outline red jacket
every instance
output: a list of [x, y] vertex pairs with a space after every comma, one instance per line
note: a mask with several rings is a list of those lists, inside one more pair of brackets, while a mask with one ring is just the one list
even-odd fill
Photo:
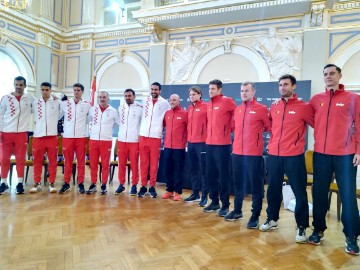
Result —
[[212, 98], [207, 104], [207, 119], [208, 123], [207, 128], [207, 133], [206, 144], [213, 145], [227, 145], [231, 144], [231, 129], [233, 113], [236, 106], [234, 101], [230, 98], [222, 95], [219, 95]]
[[299, 155], [304, 153], [305, 139], [307, 128], [306, 123], [313, 127], [314, 121], [314, 113], [311, 104], [297, 99], [297, 95], [293, 95], [295, 96], [287, 101], [282, 98], [277, 105], [271, 105], [270, 111], [271, 129], [271, 135], [268, 146], [269, 154], [279, 156], [292, 156]]
[[193, 143], [198, 143], [203, 142], [203, 144], [206, 140], [206, 136], [207, 132], [206, 133], [207, 125], [207, 105], [204, 101], [200, 100], [195, 103], [195, 105], [191, 104], [188, 108], [188, 122], [187, 129], [188, 139], [187, 137], [188, 142]]
[[181, 107], [177, 107], [177, 108], [169, 110], [165, 113], [164, 120], [164, 127], [166, 127], [166, 132], [164, 146], [165, 148], [178, 149], [185, 149], [186, 145], [187, 131], [187, 112], [183, 109]]
[[314, 110], [315, 114], [314, 138], [315, 140], [314, 151], [319, 153], [333, 155], [347, 155], [356, 153], [360, 155], [360, 96], [352, 92], [344, 90], [344, 85], [340, 84], [339, 89], [334, 92], [330, 91], [326, 91], [313, 96], [310, 102]]
[[262, 156], [263, 152], [263, 139], [262, 132], [270, 129], [270, 123], [269, 114], [268, 110], [266, 106], [257, 102], [255, 96], [252, 101], [243, 102], [242, 104], [235, 109], [234, 116], [234, 123], [235, 127], [234, 136], [233, 149], [233, 153], [239, 155]]

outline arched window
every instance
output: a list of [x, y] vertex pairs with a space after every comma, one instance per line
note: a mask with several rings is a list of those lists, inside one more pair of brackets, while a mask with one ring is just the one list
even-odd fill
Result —
[[0, 75], [1, 73], [0, 80], [0, 98], [6, 94], [10, 93], [14, 89], [13, 86], [13, 81], [15, 77], [21, 75], [19, 67], [11, 56], [5, 52], [0, 50]]

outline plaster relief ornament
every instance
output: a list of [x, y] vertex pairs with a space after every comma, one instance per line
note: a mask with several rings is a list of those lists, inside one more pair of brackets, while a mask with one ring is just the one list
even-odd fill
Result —
[[2, 47], [6, 47], [6, 43], [7, 43], [9, 39], [8, 38], [6, 35], [0, 35], [0, 46]]
[[268, 31], [268, 36], [257, 40], [252, 44], [253, 48], [259, 53], [266, 62], [269, 68], [271, 79], [276, 80], [281, 76], [285, 74], [294, 74], [294, 72], [300, 70], [300, 58], [302, 50], [302, 42], [301, 38], [297, 35], [291, 36], [279, 37], [275, 28], [271, 26]]
[[187, 80], [193, 69], [196, 63], [196, 62], [208, 46], [208, 42], [203, 42], [198, 45], [193, 44], [190, 36], [185, 37], [185, 47], [181, 50], [176, 48], [175, 40], [170, 50], [171, 59], [169, 71], [169, 83], [171, 84], [175, 82], [179, 82]]

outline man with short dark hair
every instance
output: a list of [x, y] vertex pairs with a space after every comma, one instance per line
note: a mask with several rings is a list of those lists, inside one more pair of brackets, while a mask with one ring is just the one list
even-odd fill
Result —
[[[218, 215], [222, 217], [228, 215], [230, 202], [229, 201], [230, 194], [229, 188], [231, 176], [230, 172], [231, 164], [231, 130], [233, 114], [236, 106], [234, 100], [222, 95], [222, 82], [219, 80], [213, 80], [209, 82], [209, 95], [211, 99], [207, 104], [207, 127], [206, 150], [206, 177], [209, 188], [210, 198], [212, 201], [208, 206], [203, 209], [204, 212], [213, 212], [219, 210]], [[222, 203], [222, 206], [220, 210], [219, 195]]]
[[84, 180], [85, 178], [85, 162], [87, 127], [87, 119], [89, 110], [92, 105], [88, 102], [81, 99], [84, 92], [84, 86], [79, 83], [73, 84], [74, 98], [62, 102], [62, 108], [64, 115], [64, 120], [63, 147], [63, 151], [65, 162], [64, 179], [64, 183], [59, 192], [61, 194], [70, 190], [70, 178], [71, 178], [74, 155], [76, 152], [77, 169], [78, 175], [77, 179], [78, 185], [78, 192], [81, 194], [85, 194]]
[[126, 89], [124, 92], [124, 98], [125, 102], [122, 102], [118, 109], [119, 117], [118, 148], [118, 177], [120, 185], [115, 192], [116, 195], [120, 194], [125, 190], [125, 186], [126, 165], [129, 158], [130, 161], [130, 167], [132, 175], [131, 179], [132, 185], [130, 192], [131, 196], [137, 196], [137, 186], [139, 179], [139, 133], [143, 108], [141, 104], [135, 101], [135, 91], [131, 89]]
[[305, 164], [304, 147], [306, 142], [305, 138], [307, 129], [306, 124], [313, 126], [314, 120], [313, 110], [309, 103], [299, 100], [294, 92], [296, 88], [296, 78], [291, 75], [283, 75], [279, 80], [279, 91], [281, 96], [281, 100], [275, 104], [272, 104], [270, 109], [271, 131], [271, 137], [268, 146], [269, 155], [267, 165], [268, 165], [269, 183], [267, 191], [267, 199], [268, 203], [267, 212], [267, 218], [264, 224], [260, 226], [260, 231], [267, 231], [279, 228], [278, 227], [279, 212], [282, 200], [282, 186], [284, 178], [285, 173], [296, 198], [295, 217], [297, 225], [297, 233], [295, 239], [296, 243], [307, 243], [306, 230], [309, 225], [309, 212], [306, 185], [307, 187], [307, 176]]
[[138, 197], [144, 197], [147, 192], [148, 174], [150, 167], [150, 186], [149, 191], [150, 197], [155, 198], [157, 197], [157, 193], [155, 189], [156, 180], [157, 176], [159, 159], [160, 155], [161, 141], [163, 130], [163, 122], [166, 111], [170, 109], [170, 105], [165, 99], [160, 96], [161, 90], [161, 84], [155, 81], [151, 86], [151, 95], [145, 99], [140, 129], [139, 147], [140, 159], [140, 167], [142, 187], [140, 189], [138, 193]]
[[0, 139], [2, 142], [2, 148], [3, 152], [1, 164], [1, 176], [0, 195], [8, 191], [7, 179], [10, 168], [10, 159], [13, 152], [15, 154], [16, 164], [16, 168], [18, 179], [18, 183], [16, 187], [16, 193], [21, 194], [25, 193], [23, 185], [25, 162], [25, 158], [28, 138], [27, 133], [29, 129], [29, 125], [31, 113], [31, 105], [34, 100], [32, 95], [24, 93], [26, 86], [26, 78], [19, 76], [14, 79], [14, 84], [15, 92], [9, 94], [2, 97], [0, 107]]
[[325, 85], [325, 91], [312, 97], [310, 102], [314, 110], [315, 114], [314, 139], [315, 139], [313, 162], [314, 169], [313, 190], [313, 222], [314, 230], [312, 234], [309, 238], [309, 243], [316, 245], [320, 245], [324, 236], [324, 232], [327, 228], [326, 223], [326, 216], [328, 205], [328, 194], [330, 185], [333, 179], [334, 172], [338, 187], [342, 205], [342, 211], [341, 220], [343, 224], [343, 232], [346, 238], [345, 251], [350, 254], [355, 255], [360, 255], [357, 239], [360, 233], [360, 222], [356, 196], [356, 177], [357, 167], [360, 163], [360, 96], [355, 93], [345, 90], [344, 85], [339, 83], [342, 76], [340, 68], [333, 64], [327, 64], [323, 70], [323, 77]]
[[41, 85], [41, 91], [42, 97], [33, 101], [32, 106], [35, 124], [32, 147], [34, 162], [33, 166], [34, 168], [34, 187], [30, 189], [30, 193], [38, 193], [41, 189], [41, 179], [42, 167], [45, 151], [49, 161], [48, 169], [49, 175], [49, 193], [56, 193], [57, 191], [54, 184], [55, 183], [57, 166], [58, 145], [57, 132], [57, 125], [62, 116], [61, 101], [57, 99], [55, 100], [51, 95], [51, 84], [47, 82], [43, 82]]

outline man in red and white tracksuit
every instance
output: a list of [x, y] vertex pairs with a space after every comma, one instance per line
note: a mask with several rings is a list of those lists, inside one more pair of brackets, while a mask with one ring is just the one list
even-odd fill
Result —
[[118, 177], [120, 185], [114, 194], [121, 194], [125, 190], [124, 186], [125, 182], [126, 166], [128, 159], [130, 160], [130, 167], [132, 174], [132, 185], [130, 193], [131, 196], [137, 196], [137, 186], [139, 179], [139, 135], [142, 113], [143, 108], [142, 105], [135, 101], [135, 91], [131, 89], [125, 89], [124, 96], [125, 101], [118, 107], [119, 119], [118, 146]]
[[327, 228], [326, 223], [326, 215], [328, 208], [328, 194], [330, 185], [333, 180], [334, 173], [339, 190], [342, 206], [341, 220], [343, 224], [343, 232], [346, 238], [345, 252], [354, 255], [360, 255], [357, 238], [360, 234], [360, 224], [359, 213], [356, 196], [356, 179], [357, 167], [360, 163], [360, 96], [355, 93], [345, 90], [343, 85], [339, 83], [342, 76], [340, 68], [333, 64], [327, 64], [323, 70], [323, 77], [326, 88], [324, 92], [313, 96], [310, 102], [314, 110], [315, 114], [314, 139], [315, 139], [313, 161], [314, 176], [313, 183], [313, 222], [314, 230], [312, 234], [309, 238], [309, 243], [316, 245], [320, 245], [324, 236], [324, 232]]
[[314, 114], [310, 104], [298, 99], [294, 92], [296, 88], [296, 78], [291, 75], [283, 75], [279, 80], [279, 91], [282, 99], [276, 104], [273, 104], [270, 109], [271, 131], [271, 135], [268, 146], [269, 152], [267, 166], [268, 164], [269, 184], [267, 191], [267, 199], [268, 203], [267, 212], [267, 218], [264, 224], [260, 226], [260, 231], [267, 231], [278, 228], [279, 212], [282, 200], [282, 186], [284, 179], [284, 173], [288, 177], [290, 185], [296, 198], [295, 216], [297, 227], [297, 233], [294, 240], [298, 243], [307, 243], [306, 230], [309, 225], [309, 212], [306, 185], [307, 187], [307, 177], [304, 154], [305, 140], [307, 125], [313, 126], [314, 122]]
[[91, 108], [89, 112], [89, 122], [91, 126], [89, 146], [90, 162], [90, 168], [91, 184], [86, 193], [89, 194], [96, 192], [96, 186], [98, 170], [99, 158], [100, 157], [102, 167], [101, 176], [101, 195], [107, 194], [106, 186], [109, 174], [109, 165], [112, 146], [112, 131], [115, 124], [118, 123], [118, 114], [117, 110], [108, 104], [109, 100], [109, 94], [105, 91], [100, 91], [98, 96], [99, 104]]
[[1, 101], [0, 110], [0, 139], [2, 142], [2, 147], [3, 153], [1, 163], [1, 178], [0, 195], [8, 191], [7, 179], [10, 168], [10, 158], [13, 153], [15, 154], [16, 162], [16, 168], [18, 179], [18, 183], [16, 187], [16, 193], [21, 194], [25, 193], [23, 185], [24, 171], [26, 154], [28, 138], [27, 133], [29, 129], [29, 125], [31, 113], [31, 107], [32, 103], [35, 98], [29, 94], [25, 94], [24, 90], [26, 87], [26, 78], [19, 76], [14, 79], [14, 84], [15, 92], [4, 96]]
[[89, 102], [82, 100], [82, 96], [84, 92], [84, 86], [79, 83], [73, 84], [74, 98], [62, 102], [62, 108], [64, 115], [64, 119], [63, 148], [63, 152], [65, 161], [64, 180], [64, 184], [58, 193], [62, 194], [70, 190], [70, 180], [72, 173], [72, 169], [75, 152], [76, 153], [77, 169], [78, 175], [77, 179], [78, 185], [78, 192], [84, 195], [85, 191], [84, 183], [85, 173], [85, 163], [87, 127], [87, 123], [88, 113], [91, 106]]
[[49, 193], [56, 193], [57, 191], [54, 185], [56, 176], [58, 150], [57, 127], [57, 123], [62, 116], [61, 103], [60, 99], [55, 100], [51, 95], [51, 84], [47, 82], [43, 82], [41, 85], [41, 89], [42, 97], [33, 101], [32, 108], [34, 115], [35, 126], [32, 146], [34, 162], [34, 187], [30, 189], [30, 193], [35, 193], [41, 191], [41, 175], [45, 151], [47, 154], [49, 162], [48, 168], [49, 174]]
[[[192, 194], [183, 201], [186, 202], [194, 202], [199, 201], [199, 207], [205, 207], [207, 204], [208, 187], [205, 174], [206, 173], [205, 166], [206, 141], [207, 127], [207, 104], [202, 99], [202, 93], [200, 88], [196, 86], [192, 86], [189, 90], [189, 94], [190, 104], [188, 108], [188, 123], [187, 127], [188, 141], [187, 150], [190, 166], [192, 189]], [[200, 198], [200, 190], [202, 194]]]
[[243, 102], [235, 109], [234, 116], [234, 136], [232, 161], [235, 199], [234, 197], [234, 210], [225, 216], [225, 220], [230, 221], [241, 219], [243, 215], [242, 208], [245, 192], [245, 186], [248, 181], [251, 185], [252, 203], [252, 214], [248, 222], [247, 227], [251, 229], [258, 228], [259, 218], [262, 208], [262, 202], [264, 186], [263, 171], [264, 166], [262, 157], [264, 144], [263, 141], [263, 131], [270, 130], [270, 122], [268, 110], [266, 106], [257, 102], [255, 95], [255, 84], [251, 82], [244, 82], [241, 86], [241, 90], [240, 94]]
[[155, 187], [157, 175], [160, 153], [162, 133], [163, 131], [163, 123], [165, 112], [170, 109], [170, 105], [165, 99], [160, 96], [161, 90], [161, 84], [155, 81], [151, 86], [151, 95], [145, 99], [140, 129], [139, 147], [140, 159], [140, 167], [142, 187], [140, 189], [138, 193], [138, 197], [144, 197], [147, 192], [147, 188], [149, 167], [150, 167], [150, 184], [149, 193], [152, 198], [157, 198]]
[[173, 201], [180, 201], [182, 192], [183, 182], [183, 170], [185, 159], [185, 150], [187, 139], [187, 113], [180, 105], [180, 97], [176, 94], [170, 95], [170, 104], [171, 110], [166, 111], [164, 118], [164, 125], [166, 129], [166, 132], [164, 144], [164, 157], [166, 169], [166, 178], [167, 192], [162, 195], [163, 200], [173, 197]]
[[[213, 80], [209, 82], [209, 95], [211, 99], [207, 104], [207, 128], [206, 151], [206, 177], [209, 188], [211, 202], [203, 211], [208, 213], [219, 210], [218, 215], [222, 217], [228, 214], [230, 204], [229, 200], [230, 194], [229, 188], [231, 180], [231, 175], [230, 171], [231, 165], [231, 133], [233, 114], [236, 106], [234, 100], [228, 97], [222, 95], [222, 82], [219, 80]], [[222, 203], [221, 209], [220, 210], [219, 197]]]

